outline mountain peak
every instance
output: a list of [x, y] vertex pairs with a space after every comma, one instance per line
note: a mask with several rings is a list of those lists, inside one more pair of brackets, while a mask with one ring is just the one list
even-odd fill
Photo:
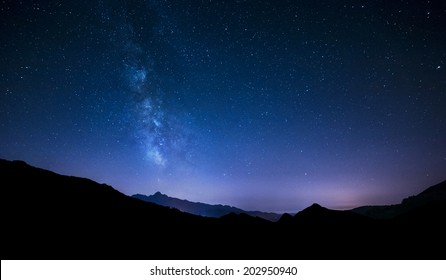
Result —
[[304, 209], [295, 215], [296, 216], [309, 215], [313, 216], [314, 215], [325, 215], [326, 213], [332, 211], [316, 203], [313, 203], [312, 205]]
[[311, 209], [322, 209], [325, 208], [320, 205], [316, 203], [314, 203], [308, 208]]
[[233, 213], [237, 214], [244, 213], [253, 217], [259, 217], [271, 221], [278, 221], [281, 215], [274, 213], [270, 213], [258, 211], [247, 211], [231, 206], [218, 204], [216, 205], [212, 205], [199, 202], [189, 202], [191, 201], [175, 198], [161, 193], [158, 190], [155, 194], [148, 196], [137, 194], [132, 196], [144, 201], [153, 203], [164, 206], [178, 209], [181, 211], [196, 215], [208, 217], [214, 217], [219, 218], [228, 214]]
[[293, 217], [292, 215], [288, 213], [284, 213], [280, 218], [278, 222], [281, 223], [291, 223], [293, 221]]

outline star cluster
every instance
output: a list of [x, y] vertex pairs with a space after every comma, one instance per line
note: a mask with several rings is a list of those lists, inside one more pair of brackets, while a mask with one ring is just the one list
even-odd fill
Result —
[[124, 0], [100, 0], [76, 2], [23, 0], [19, 1], [1, 1], [0, 44], [0, 158], [22, 159], [39, 166], [67, 174], [87, 177], [110, 184], [126, 194], [163, 192], [173, 196], [198, 201], [229, 204], [250, 210], [297, 211], [315, 202], [331, 208], [344, 209], [366, 204], [398, 203], [402, 199], [444, 179], [446, 167], [446, 26], [446, 4], [439, 0], [353, 1], [274, 1], [270, 0], [250, 1], [201, 0], [196, 1]]

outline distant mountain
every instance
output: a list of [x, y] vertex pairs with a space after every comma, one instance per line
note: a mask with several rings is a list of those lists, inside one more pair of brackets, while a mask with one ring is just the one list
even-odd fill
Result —
[[259, 217], [274, 222], [280, 219], [281, 215], [276, 213], [263, 212], [259, 211], [247, 211], [234, 207], [226, 205], [213, 205], [197, 202], [189, 202], [191, 201], [170, 197], [159, 192], [156, 192], [155, 194], [148, 196], [140, 194], [136, 194], [131, 197], [133, 197], [144, 201], [153, 203], [164, 206], [175, 208], [184, 212], [190, 213], [196, 215], [207, 217], [212, 217], [219, 218], [231, 213], [239, 214], [243, 213], [255, 217]]
[[284, 214], [277, 224], [284, 229], [284, 239], [290, 239], [294, 238], [300, 244], [298, 249], [305, 251], [315, 259], [321, 253], [328, 259], [338, 259], [340, 255], [345, 254], [349, 255], [352, 259], [365, 258], [370, 258], [370, 256], [379, 255], [375, 248], [381, 248], [386, 243], [380, 238], [376, 238], [377, 226], [372, 219], [358, 214], [347, 211], [331, 210], [314, 203], [309, 207], [299, 212], [295, 215]]
[[356, 208], [350, 211], [356, 213], [376, 219], [386, 219], [393, 218], [406, 213], [412, 210], [417, 208], [422, 207], [428, 204], [440, 201], [446, 201], [446, 181], [444, 181], [428, 188], [419, 194], [414, 196], [411, 196], [402, 200], [401, 204], [382, 206], [364, 206]]
[[0, 202], [2, 213], [2, 235], [0, 255], [3, 259], [219, 259], [223, 258], [246, 259], [446, 259], [446, 248], [444, 222], [446, 218], [446, 200], [441, 198], [443, 186], [435, 186], [404, 202], [415, 206], [402, 214], [386, 219], [375, 219], [349, 211], [334, 211], [315, 204], [294, 215], [284, 214], [277, 223], [242, 213], [231, 213], [218, 218], [202, 217], [127, 196], [107, 185], [97, 183], [88, 179], [61, 175], [31, 166], [21, 161], [0, 160]]
[[328, 209], [316, 203], [298, 213], [294, 217], [288, 218], [288, 220], [281, 219], [282, 224], [283, 222], [291, 223], [295, 223], [300, 226], [305, 227], [319, 227], [321, 226], [332, 227], [332, 226], [348, 228], [348, 227], [361, 225], [370, 222], [369, 218], [353, 212], [347, 211], [334, 210]]

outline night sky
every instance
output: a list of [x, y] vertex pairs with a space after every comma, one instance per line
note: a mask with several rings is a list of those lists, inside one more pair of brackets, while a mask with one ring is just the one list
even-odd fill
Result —
[[85, 177], [111, 185], [125, 194], [152, 194], [157, 191], [179, 198], [215, 204], [228, 204], [248, 210], [295, 212], [316, 202], [332, 209], [346, 209], [361, 205], [399, 203], [402, 199], [446, 179], [446, 2], [442, 0], [317, 1], [313, 0], [249, 1], [209, 0], [193, 1], [131, 0], [53, 1], [7, 0], [0, 3], [0, 157], [11, 160], [20, 159], [37, 166], [64, 174]]

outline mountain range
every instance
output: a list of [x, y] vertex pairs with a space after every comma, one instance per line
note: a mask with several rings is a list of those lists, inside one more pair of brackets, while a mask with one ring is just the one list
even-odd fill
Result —
[[199, 202], [193, 202], [176, 198], [170, 197], [160, 192], [156, 192], [155, 194], [147, 196], [146, 195], [138, 194], [132, 195], [132, 197], [148, 202], [151, 202], [160, 205], [175, 208], [184, 212], [190, 213], [196, 215], [207, 217], [211, 217], [218, 218], [222, 217], [231, 213], [239, 214], [243, 213], [255, 217], [259, 217], [271, 221], [275, 222], [280, 219], [281, 215], [276, 213], [256, 211], [246, 211], [232, 206], [224, 205], [212, 205]]
[[[100, 184], [88, 179], [62, 175], [31, 166], [21, 161], [0, 160], [2, 227], [2, 244], [0, 252], [2, 259], [223, 259], [432, 259], [446, 259], [446, 248], [444, 222], [446, 218], [445, 181], [403, 201], [400, 206], [358, 208], [351, 211], [336, 211], [314, 204], [294, 215], [285, 214], [275, 223], [259, 217], [253, 217], [245, 213], [231, 213], [218, 218], [198, 216], [124, 195], [108, 185]], [[385, 209], [398, 209], [397, 213]], [[393, 214], [376, 214], [380, 211]]]
[[383, 206], [364, 206], [352, 209], [352, 213], [353, 212], [377, 219], [384, 219], [393, 218], [406, 213], [410, 211], [427, 205], [431, 203], [440, 202], [446, 200], [446, 181], [444, 181], [436, 185], [428, 188], [419, 194], [403, 199], [401, 203], [399, 204]]

